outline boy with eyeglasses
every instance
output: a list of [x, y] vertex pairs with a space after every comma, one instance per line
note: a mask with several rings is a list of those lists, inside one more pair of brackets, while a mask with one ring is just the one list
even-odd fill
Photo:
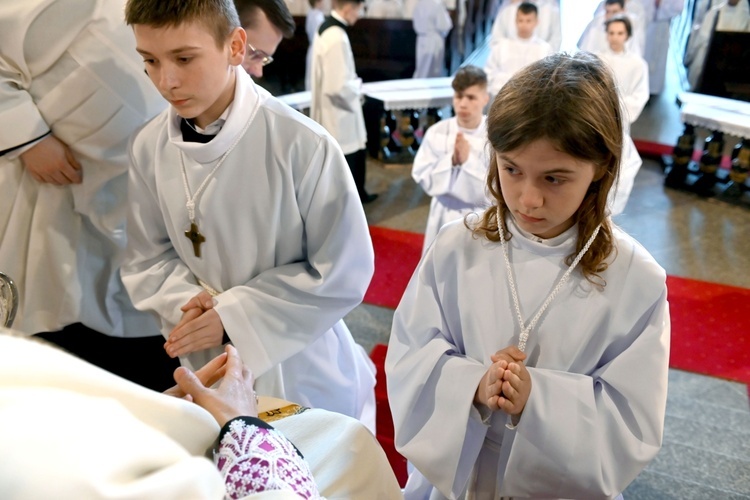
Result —
[[240, 19], [240, 23], [247, 34], [247, 51], [242, 66], [252, 76], [259, 78], [263, 76], [263, 68], [274, 61], [273, 56], [283, 37], [289, 39], [293, 38], [296, 27], [293, 17], [286, 4], [283, 0], [233, 0]]
[[[121, 276], [137, 308], [151, 312], [160, 319], [166, 352], [194, 369], [204, 365], [230, 340], [247, 366], [258, 376], [254, 387], [259, 394], [283, 398], [305, 406], [323, 408], [358, 418], [372, 429], [374, 422], [374, 367], [340, 318], [360, 303], [373, 273], [373, 251], [366, 220], [340, 148], [324, 129], [259, 88], [239, 66], [246, 58], [248, 39], [231, 0], [128, 0], [125, 20], [131, 25], [149, 77], [171, 107], [144, 127], [132, 140], [128, 224], [129, 245]], [[256, 50], [265, 50], [259, 41]]]

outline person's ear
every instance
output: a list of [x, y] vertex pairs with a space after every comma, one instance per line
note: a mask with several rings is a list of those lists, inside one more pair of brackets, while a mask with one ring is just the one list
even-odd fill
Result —
[[592, 184], [599, 181], [606, 175], [609, 170], [609, 165], [607, 164], [603, 164], [605, 165], [601, 165], [596, 169], [594, 177], [592, 180]]
[[490, 95], [488, 89], [485, 89], [485, 91], [483, 94], [483, 108], [487, 106], [487, 105], [490, 101]]
[[235, 66], [241, 64], [245, 57], [247, 49], [247, 35], [245, 30], [241, 27], [236, 27], [229, 36], [230, 58], [230, 64], [235, 65]]

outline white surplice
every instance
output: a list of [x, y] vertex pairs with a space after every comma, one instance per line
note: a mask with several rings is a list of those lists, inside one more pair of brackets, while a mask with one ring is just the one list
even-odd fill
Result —
[[[406, 487], [406, 499], [464, 498], [467, 489], [478, 498], [516, 497], [555, 498], [611, 498], [618, 495], [655, 456], [661, 447], [665, 414], [670, 331], [665, 272], [639, 243], [617, 228], [613, 229], [616, 251], [610, 258], [610, 265], [601, 275], [607, 286], [598, 290], [575, 270], [528, 337], [526, 365], [531, 377], [531, 392], [517, 427], [508, 429], [510, 418], [503, 412], [480, 411], [472, 402], [480, 381], [491, 364], [490, 354], [518, 342], [520, 331], [513, 304], [501, 244], [474, 237], [461, 220], [445, 225], [416, 270], [395, 313], [386, 362], [389, 400], [394, 420], [396, 449], [416, 467]], [[566, 269], [564, 258], [575, 251], [577, 226], [546, 242], [525, 235], [510, 222], [509, 256], [523, 319], [528, 324]]]
[[596, 54], [607, 64], [614, 74], [617, 87], [626, 115], [625, 116], [628, 125], [636, 121], [640, 115], [649, 99], [649, 75], [647, 63], [642, 57], [625, 48], [622, 52], [616, 53], [609, 48]]
[[614, 74], [617, 87], [623, 109], [624, 127], [623, 148], [620, 170], [617, 182], [610, 192], [609, 202], [610, 212], [612, 216], [622, 213], [625, 208], [634, 184], [635, 178], [643, 162], [637, 150], [630, 134], [630, 125], [637, 120], [649, 99], [649, 71], [646, 61], [641, 57], [626, 49], [622, 52], [616, 53], [611, 50], [607, 50], [598, 54], [603, 61], [610, 67]]
[[414, 78], [440, 77], [445, 75], [445, 39], [452, 27], [452, 21], [444, 3], [440, 0], [419, 0], [413, 13], [412, 22], [414, 30], [417, 35], [416, 46], [416, 62]]
[[[0, 327], [0, 435], [0, 441], [12, 456], [0, 462], [0, 497], [4, 499], [39, 498], [74, 499], [223, 499], [225, 494], [224, 481], [214, 464], [205, 455], [219, 433], [219, 426], [211, 415], [196, 404], [155, 392], [121, 378], [43, 343], [10, 336]], [[313, 409], [270, 423], [298, 448], [309, 465], [320, 493], [325, 497], [368, 500], [400, 498], [399, 487], [384, 453], [370, 432], [359, 422], [349, 417], [319, 409]], [[296, 494], [282, 491], [267, 491], [245, 497], [255, 499], [300, 499]]]
[[[459, 126], [456, 117], [440, 121], [428, 129], [414, 159], [411, 176], [432, 199], [425, 234], [423, 255], [443, 225], [448, 222], [459, 219], [474, 211], [480, 210], [489, 205], [485, 187], [489, 162], [486, 126], [486, 117], [483, 116], [478, 127], [474, 129], [467, 129]], [[452, 162], [457, 132], [462, 132], [471, 147], [467, 161], [461, 165], [453, 166]]]
[[484, 68], [488, 78], [488, 90], [492, 96], [497, 95], [502, 87], [510, 80], [513, 75], [523, 68], [553, 53], [553, 49], [550, 44], [536, 36], [527, 39], [513, 38], [501, 38], [491, 44], [491, 50]]
[[[255, 85], [245, 71], [237, 67], [235, 97], [223, 128], [209, 144], [183, 142], [178, 117], [172, 108], [151, 121], [133, 138], [129, 192], [128, 249], [121, 273], [135, 305], [158, 316], [165, 337], [183, 316], [179, 308], [203, 289], [198, 280], [218, 291], [215, 308], [231, 341], [257, 377], [256, 389], [259, 393], [360, 418], [371, 426], [374, 422], [374, 366], [340, 319], [361, 302], [373, 272], [373, 250], [364, 213], [342, 152], [324, 129]], [[190, 192], [194, 194], [221, 156], [237, 140], [237, 144], [208, 182], [195, 207], [197, 225], [206, 240], [201, 246], [202, 257], [195, 257], [192, 242], [183, 233], [190, 227], [181, 164], [184, 160]], [[222, 350], [215, 348], [189, 354], [182, 362], [198, 368]]]
[[167, 106], [145, 75], [131, 29], [124, 24], [122, 16], [124, 1], [84, 0], [0, 0], [0, 119], [4, 125], [0, 140], [0, 151], [20, 146], [50, 131], [70, 148], [82, 168], [83, 184], [62, 186], [36, 182], [23, 165], [17, 151], [0, 157], [0, 270], [10, 275], [19, 286], [20, 306], [14, 326], [28, 333], [58, 330], [67, 325], [79, 322], [106, 335], [134, 337], [159, 334], [153, 318], [134, 309], [120, 281], [119, 267], [125, 245], [125, 217], [128, 163], [127, 138], [141, 125]]
[[333, 11], [330, 15], [342, 25], [329, 27], [321, 34], [317, 34], [313, 40], [311, 75], [311, 96], [310, 117], [322, 125], [336, 140], [346, 155], [365, 149], [367, 138], [362, 108], [362, 82], [356, 73], [354, 58], [349, 39], [344, 27], [345, 22]]

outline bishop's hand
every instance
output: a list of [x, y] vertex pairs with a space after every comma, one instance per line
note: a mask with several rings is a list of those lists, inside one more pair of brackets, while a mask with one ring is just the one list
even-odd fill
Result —
[[216, 389], [208, 386], [194, 373], [184, 367], [178, 368], [175, 372], [174, 377], [180, 389], [191, 397], [194, 402], [208, 411], [213, 415], [220, 427], [230, 420], [240, 416], [258, 416], [257, 401], [253, 387], [254, 377], [251, 371], [243, 364], [237, 351], [234, 347], [228, 344], [225, 348], [225, 355], [224, 375]]
[[[224, 377], [226, 370], [226, 366], [228, 354], [224, 352], [214, 358], [205, 365], [194, 372], [195, 375], [204, 387], [210, 387]], [[185, 393], [177, 384], [163, 392], [164, 394], [192, 401], [192, 396]]]

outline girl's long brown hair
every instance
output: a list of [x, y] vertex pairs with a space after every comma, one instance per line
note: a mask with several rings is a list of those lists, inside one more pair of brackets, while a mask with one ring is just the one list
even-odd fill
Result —
[[[501, 192], [496, 154], [514, 151], [540, 139], [547, 139], [560, 151], [578, 159], [593, 163], [597, 168], [595, 176], [574, 218], [578, 228], [576, 251], [565, 259], [570, 264], [600, 223], [601, 228], [595, 240], [580, 262], [582, 272], [589, 281], [604, 284], [599, 274], [607, 268], [606, 258], [614, 251], [611, 224], [607, 216], [607, 201], [610, 190], [617, 179], [620, 165], [623, 136], [621, 107], [612, 75], [600, 59], [586, 51], [573, 54], [558, 53], [534, 63], [517, 73], [501, 90], [493, 102], [487, 120], [488, 140], [492, 150], [487, 186], [496, 203], [485, 211], [481, 219], [473, 228], [474, 234], [496, 242], [500, 239], [497, 217], [497, 206], [505, 219], [509, 213]], [[503, 238], [510, 239], [507, 231]]]

